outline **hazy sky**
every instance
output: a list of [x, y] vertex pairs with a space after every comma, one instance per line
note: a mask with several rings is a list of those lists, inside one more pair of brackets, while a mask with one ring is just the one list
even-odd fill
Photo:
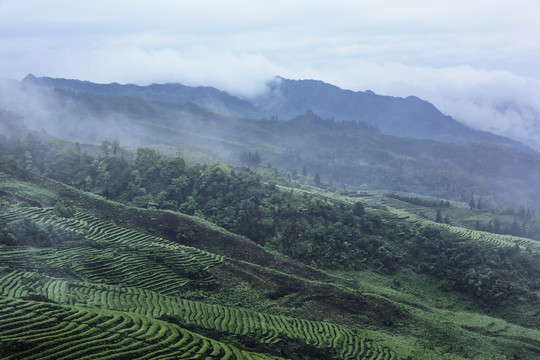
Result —
[[94, 0], [90, 1], [48, 0], [0, 0], [0, 78], [21, 79], [29, 73], [39, 76], [74, 78], [106, 83], [112, 82], [146, 84], [154, 82], [179, 82], [189, 85], [212, 85], [236, 94], [247, 95], [264, 90], [264, 82], [276, 75], [294, 79], [310, 78], [323, 80], [353, 90], [372, 90], [377, 93], [401, 96], [416, 95], [433, 102], [444, 112], [466, 122], [485, 129], [493, 128], [522, 137], [540, 135], [540, 0], [471, 0], [465, 1], [383, 0], [319, 1], [315, 0], [229, 1], [208, 0], [188, 1], [142, 1]]

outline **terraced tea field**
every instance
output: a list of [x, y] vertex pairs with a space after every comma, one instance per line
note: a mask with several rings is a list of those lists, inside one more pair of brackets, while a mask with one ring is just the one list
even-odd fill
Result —
[[58, 217], [53, 210], [34, 207], [12, 207], [2, 212], [0, 218], [9, 223], [23, 219], [74, 234], [73, 240], [46, 247], [0, 245], [0, 355], [7, 359], [174, 359], [178, 358], [203, 359], [279, 359], [279, 354], [256, 353], [188, 331], [186, 327], [245, 339], [262, 345], [301, 344], [310, 348], [323, 349], [335, 359], [400, 359], [394, 351], [344, 326], [322, 321], [312, 321], [182, 298], [183, 288], [207, 286], [214, 281], [211, 270], [225, 261], [223, 256], [175, 243], [159, 237], [120, 227], [79, 210], [72, 218]]
[[204, 337], [167, 322], [152, 318], [139, 316], [132, 313], [70, 306], [5, 297], [0, 297], [0, 355], [4, 359], [54, 360], [81, 359], [229, 359], [267, 360], [280, 358], [245, 351], [218, 341]]
[[0, 278], [0, 295], [12, 298], [38, 298], [57, 303], [133, 313], [143, 317], [159, 319], [173, 319], [177, 322], [250, 338], [265, 344], [275, 344], [281, 341], [302, 341], [317, 348], [328, 348], [337, 353], [343, 359], [356, 358], [361, 359], [379, 355], [381, 359], [397, 359], [391, 350], [359, 336], [345, 327], [320, 321], [310, 321], [284, 316], [279, 316], [183, 299], [179, 297], [173, 297], [134, 287], [124, 287], [62, 280], [40, 276], [36, 273], [14, 271]]
[[[484, 231], [474, 230], [459, 226], [437, 223], [428, 219], [434, 219], [436, 214], [436, 209], [428, 208], [406, 202], [401, 200], [383, 196], [368, 197], [363, 200], [368, 205], [376, 208], [381, 206], [398, 219], [406, 220], [430, 226], [440, 227], [447, 236], [457, 240], [462, 239], [470, 239], [489, 243], [499, 247], [512, 247], [517, 246], [523, 249], [529, 249], [535, 252], [540, 252], [540, 241], [527, 238], [509, 235], [496, 234]], [[486, 222], [492, 219], [492, 215], [484, 213], [465, 217], [460, 221], [464, 223], [470, 222], [472, 218]]]
[[[495, 360], [499, 354], [514, 354], [517, 360], [540, 352], [537, 330], [495, 317], [480, 315], [464, 307], [454, 313], [450, 308], [444, 308], [445, 300], [434, 302], [435, 297], [445, 296], [439, 289], [429, 296], [424, 283], [415, 279], [408, 284], [409, 274], [371, 277], [369, 272], [345, 273], [334, 276], [271, 252], [246, 239], [211, 226], [197, 219], [176, 213], [130, 208], [70, 190], [56, 184], [48, 205], [62, 197], [53, 193], [60, 190], [74, 206], [64, 218], [52, 207], [39, 207], [26, 186], [25, 197], [2, 195], [0, 206], [0, 224], [4, 229], [32, 229], [12, 241], [5, 237], [0, 249], [0, 359], [326, 359], [379, 359], [479, 359], [486, 350]], [[303, 196], [312, 196], [320, 205], [333, 206], [360, 201], [366, 205], [366, 218], [377, 217], [385, 227], [404, 221], [414, 231], [437, 226], [444, 238], [456, 243], [475, 241], [500, 247], [519, 247], [532, 254], [538, 251], [537, 243], [528, 239], [495, 235], [429, 221], [436, 211], [419, 216], [405, 202], [386, 202], [383, 196], [348, 198], [296, 189]], [[45, 233], [49, 238], [33, 241]], [[118, 224], [136, 224], [137, 229]]]
[[498, 247], [513, 247], [517, 246], [523, 249], [529, 249], [535, 252], [540, 252], [540, 241], [509, 235], [504, 235], [481, 231], [465, 229], [461, 227], [457, 227], [445, 224], [440, 224], [438, 225], [448, 230], [448, 232], [458, 239], [470, 238], [470, 239], [487, 242]]

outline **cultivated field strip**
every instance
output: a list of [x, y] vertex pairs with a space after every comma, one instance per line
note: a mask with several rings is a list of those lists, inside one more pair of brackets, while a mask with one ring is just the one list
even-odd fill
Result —
[[75, 359], [79, 360], [102, 359], [150, 359], [154, 360], [177, 359], [235, 359], [260, 360], [279, 359], [267, 355], [248, 352], [224, 343], [198, 335], [171, 323], [130, 313], [63, 305], [4, 297], [0, 297], [0, 357], [5, 360], [18, 359], [41, 360], [62, 360]]
[[[13, 208], [0, 216], [10, 222], [26, 217], [37, 223], [49, 224], [59, 229], [75, 232], [88, 241], [47, 248], [36, 248], [13, 246], [0, 246], [0, 264], [10, 267], [10, 272], [0, 273], [0, 296], [29, 300], [53, 302], [67, 306], [89, 308], [106, 311], [119, 311], [127, 317], [154, 319], [195, 326], [233, 335], [247, 337], [266, 344], [273, 344], [290, 341], [299, 342], [321, 349], [328, 349], [343, 359], [397, 359], [396, 355], [389, 349], [359, 335], [345, 327], [333, 324], [254, 312], [242, 309], [188, 300], [178, 297], [187, 283], [195, 281], [204, 282], [211, 280], [207, 269], [223, 261], [222, 257], [197, 249], [173, 243], [161, 238], [119, 227], [114, 224], [100, 220], [86, 213], [78, 212], [71, 218], [56, 217], [52, 209], [30, 208]], [[138, 343], [130, 343], [123, 339], [125, 348], [138, 348]], [[85, 343], [80, 343], [81, 351], [86, 351]], [[240, 358], [231, 349], [232, 358]], [[86, 358], [82, 352], [79, 357]]]
[[101, 244], [111, 243], [117, 245], [129, 247], [134, 247], [138, 249], [173, 250], [179, 258], [187, 258], [197, 262], [204, 267], [208, 268], [222, 262], [223, 256], [212, 253], [192, 247], [178, 244], [159, 237], [147, 234], [134, 230], [120, 227], [112, 223], [101, 220], [89, 214], [79, 211], [76, 212], [73, 218], [67, 218], [56, 216], [52, 208], [23, 207], [18, 208], [12, 208], [3, 212], [0, 217], [7, 221], [13, 221], [25, 217], [29, 218], [37, 222], [48, 223], [63, 229], [73, 231], [84, 235], [87, 239], [95, 241]]
[[[518, 246], [523, 249], [530, 249], [533, 251], [540, 251], [540, 242], [532, 239], [508, 235], [497, 234], [483, 231], [473, 230], [462, 227], [438, 223], [427, 220], [418, 220], [422, 223], [432, 226], [438, 226], [445, 230], [448, 236], [457, 240], [462, 239], [470, 239], [480, 241], [487, 242], [499, 247], [511, 247]], [[390, 207], [386, 209], [399, 217], [405, 218], [409, 215], [413, 214], [410, 209], [417, 206], [413, 204], [409, 204], [400, 200], [384, 197], [372, 202]], [[427, 218], [435, 218], [435, 210], [428, 209], [431, 213], [426, 210], [428, 208], [422, 208]], [[491, 217], [486, 217], [486, 219], [491, 219]], [[487, 216], [481, 214], [480, 216]]]
[[55, 215], [51, 209], [31, 208], [16, 208], [1, 215], [6, 221], [13, 221], [26, 217], [37, 223], [50, 224], [61, 229], [75, 232], [87, 240], [85, 244], [62, 244], [54, 248], [8, 247], [0, 247], [0, 263], [16, 269], [39, 270], [51, 275], [69, 275], [82, 280], [139, 287], [167, 294], [175, 294], [189, 283], [207, 283], [214, 280], [207, 269], [223, 261], [224, 257], [191, 247], [177, 244], [158, 237], [119, 227], [79, 212], [75, 218], [62, 218]]
[[12, 269], [31, 270], [54, 276], [69, 277], [92, 282], [101, 282], [109, 284], [120, 284], [139, 287], [166, 294], [178, 294], [184, 286], [190, 283], [206, 283], [212, 280], [211, 276], [202, 270], [195, 272], [190, 267], [188, 273], [179, 263], [169, 267], [162, 262], [154, 260], [153, 254], [148, 254], [144, 251], [126, 250], [120, 252], [109, 249], [98, 249], [90, 247], [66, 248], [37, 248], [15, 247], [0, 247], [0, 263], [7, 265]]
[[394, 213], [398, 213], [402, 215], [409, 214], [417, 214], [418, 217], [429, 219], [436, 219], [437, 210], [438, 209], [414, 204], [401, 200], [390, 197], [384, 197], [383, 200], [384, 205], [388, 206], [392, 209]]
[[330, 349], [338, 354], [341, 359], [394, 359], [398, 358], [391, 350], [359, 335], [347, 328], [339, 325], [318, 321], [311, 321], [284, 316], [280, 316], [201, 302], [182, 299], [135, 287], [116, 286], [75, 281], [69, 281], [39, 276], [35, 273], [14, 271], [0, 278], [0, 295], [11, 296], [18, 294], [23, 297], [31, 295], [68, 305], [88, 307], [128, 312], [141, 316], [165, 319], [174, 319], [179, 322], [235, 335], [245, 336], [257, 340], [262, 343], [273, 344], [287, 340], [300, 341], [317, 348]]
[[161, 251], [166, 250], [172, 250], [179, 256], [197, 262], [205, 268], [209, 268], [223, 261], [223, 256], [189, 246], [181, 245], [159, 237], [139, 232], [131, 229], [123, 228], [96, 218], [86, 213], [78, 211], [74, 217], [74, 221], [84, 223], [86, 228], [88, 229], [89, 237], [99, 242], [112, 242], [117, 245], [130, 246], [136, 246], [138, 249], [143, 248], [152, 249]]
[[437, 224], [447, 230], [450, 235], [455, 237], [458, 239], [464, 239], [469, 238], [475, 240], [487, 242], [499, 247], [513, 247], [518, 246], [523, 249], [530, 249], [536, 252], [540, 251], [540, 241], [509, 235], [504, 235], [475, 230], [472, 230], [454, 226], [445, 224]]

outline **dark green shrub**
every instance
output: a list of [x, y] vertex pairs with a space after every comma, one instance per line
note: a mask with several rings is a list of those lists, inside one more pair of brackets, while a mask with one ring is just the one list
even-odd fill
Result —
[[10, 224], [11, 231], [15, 238], [17, 245], [30, 245], [40, 247], [47, 247], [52, 245], [51, 238], [57, 237], [54, 228], [50, 225], [38, 224], [27, 218], [23, 218]]
[[353, 207], [353, 212], [355, 216], [361, 217], [364, 215], [365, 211], [364, 205], [360, 202], [356, 202]]
[[61, 217], [67, 218], [71, 218], [73, 217], [75, 212], [73, 208], [67, 206], [60, 202], [57, 202], [54, 207], [55, 214]]
[[9, 227], [15, 241], [14, 241], [13, 245], [44, 247], [49, 247], [68, 242], [84, 240], [84, 236], [71, 231], [57, 228], [50, 224], [37, 223], [27, 218], [24, 218], [10, 223]]
[[7, 223], [4, 221], [0, 221], [0, 244], [11, 246], [16, 245], [16, 240], [9, 228]]

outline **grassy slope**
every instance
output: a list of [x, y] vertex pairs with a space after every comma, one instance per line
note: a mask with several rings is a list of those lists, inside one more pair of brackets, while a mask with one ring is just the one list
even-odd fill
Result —
[[[341, 331], [351, 331], [355, 339], [363, 339], [382, 358], [440, 359], [499, 359], [508, 358], [529, 359], [540, 354], [540, 331], [512, 324], [499, 318], [483, 315], [470, 299], [458, 293], [444, 292], [433, 278], [405, 270], [393, 275], [381, 275], [369, 271], [325, 273], [266, 250], [245, 238], [237, 236], [204, 221], [177, 213], [130, 208], [20, 170], [11, 170], [1, 174], [1, 186], [4, 214], [19, 207], [31, 206], [51, 207], [59, 200], [76, 208], [80, 212], [104, 221], [111, 221], [117, 226], [138, 231], [161, 238], [169, 246], [180, 244], [205, 250], [225, 257], [224, 261], [209, 268], [213, 281], [199, 285], [195, 280], [175, 294], [159, 295], [159, 291], [146, 284], [144, 296], [168, 296], [164, 302], [190, 301], [196, 315], [190, 316], [170, 310], [151, 312], [151, 316], [133, 319], [133, 313], [144, 311], [140, 301], [129, 310], [115, 308], [115, 302], [102, 303], [94, 296], [81, 297], [87, 290], [82, 290], [69, 296], [62, 296], [38, 286], [54, 281], [65, 281], [69, 288], [95, 289], [100, 286], [108, 287], [103, 293], [138, 292], [139, 287], [124, 289], [122, 282], [114, 282], [115, 277], [103, 277], [100, 281], [84, 279], [89, 270], [82, 271], [74, 261], [66, 263], [60, 271], [40, 270], [37, 256], [26, 256], [24, 266], [19, 266], [15, 260], [0, 265], [0, 276], [6, 276], [14, 271], [30, 271], [35, 282], [25, 283], [30, 293], [9, 293], [7, 282], [2, 283], [0, 301], [13, 302], [12, 296], [24, 303], [10, 303], [13, 309], [37, 309], [28, 312], [29, 316], [39, 313], [78, 311], [98, 319], [86, 325], [100, 328], [120, 309], [120, 318], [132, 316], [130, 321], [154, 324], [170, 331], [186, 328], [203, 336], [197, 343], [204, 344], [206, 335], [222, 342], [214, 347], [224, 356], [227, 347], [291, 358], [329, 358], [353, 358], [349, 352], [323, 345], [298, 329], [293, 337], [285, 327], [278, 343], [263, 343], [254, 319], [249, 332], [237, 331], [233, 327], [226, 331], [214, 322], [200, 317], [212, 316], [205, 304], [214, 304], [226, 307], [231, 314], [236, 309], [245, 309], [256, 313], [336, 324]], [[136, 243], [132, 245], [93, 239], [89, 244], [97, 250], [95, 257], [110, 254], [131, 254], [131, 247], [137, 248], [144, 261], [148, 261], [147, 249]], [[11, 349], [2, 356], [20, 353], [32, 345], [33, 337], [19, 338], [12, 336], [0, 322], [0, 339], [4, 349]], [[67, 244], [71, 249], [85, 251], [89, 242]], [[45, 332], [45, 324], [28, 325], [36, 333]], [[148, 346], [162, 344], [157, 339], [138, 339]], [[160, 270], [161, 263], [155, 259], [145, 265]], [[296, 327], [301, 330], [320, 323], [300, 323]], [[0, 250], [4, 256], [14, 249], [4, 246]], [[62, 309], [50, 309], [49, 301], [57, 303]], [[32, 249], [18, 247], [18, 251], [34, 254]], [[356, 349], [353, 340], [345, 349]], [[39, 215], [33, 220], [42, 221], [46, 215]], [[318, 325], [320, 334], [325, 332], [323, 325]], [[177, 270], [186, 275], [180, 263]], [[408, 215], [400, 213], [403, 222]], [[258, 329], [272, 327], [267, 323]], [[143, 351], [150, 351], [137, 342]], [[40, 256], [45, 259], [53, 253]]]

